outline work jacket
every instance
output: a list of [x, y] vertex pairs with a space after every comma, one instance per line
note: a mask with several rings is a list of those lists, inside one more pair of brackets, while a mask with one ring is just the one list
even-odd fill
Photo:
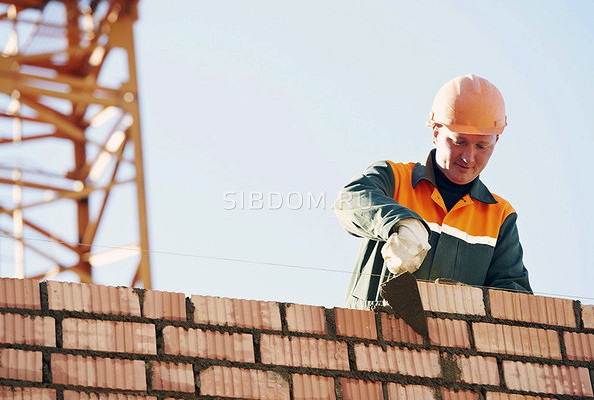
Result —
[[363, 174], [355, 176], [340, 192], [334, 206], [334, 210], [343, 227], [351, 234], [363, 238], [353, 274], [347, 292], [345, 307], [366, 308], [381, 301], [379, 285], [391, 276], [384, 263], [381, 250], [394, 225], [404, 218], [416, 218], [422, 222], [430, 233], [429, 240], [431, 247], [421, 266], [414, 274], [417, 279], [428, 280], [447, 278], [472, 285], [485, 286], [531, 292], [527, 273], [522, 260], [522, 250], [516, 225], [517, 213], [506, 200], [490, 192], [478, 177], [473, 183], [469, 192], [448, 211], [436, 186], [431, 153], [425, 163], [394, 163], [389, 160], [373, 163]]

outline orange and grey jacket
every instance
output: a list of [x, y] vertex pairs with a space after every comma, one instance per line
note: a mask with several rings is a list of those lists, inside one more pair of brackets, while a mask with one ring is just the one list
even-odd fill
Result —
[[430, 154], [425, 165], [418, 163], [396, 163], [385, 161], [374, 163], [363, 174], [355, 176], [340, 192], [334, 206], [334, 210], [343, 227], [351, 234], [363, 238], [355, 268], [348, 288], [345, 307], [366, 308], [380, 301], [379, 285], [391, 276], [384, 264], [381, 249], [395, 223], [406, 218], [415, 218], [422, 221], [430, 233], [429, 240], [431, 248], [421, 266], [414, 274], [418, 279], [431, 280], [438, 278], [447, 278], [473, 285], [494, 287], [531, 292], [527, 273], [522, 260], [522, 251], [516, 224], [517, 214], [507, 201], [491, 193], [479, 179], [475, 180], [469, 192], [448, 212], [436, 187], [432, 159]]

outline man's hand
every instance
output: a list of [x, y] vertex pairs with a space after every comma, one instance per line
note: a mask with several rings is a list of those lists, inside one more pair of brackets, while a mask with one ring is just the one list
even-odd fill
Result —
[[412, 273], [419, 268], [431, 246], [428, 241], [428, 233], [423, 224], [418, 220], [414, 218], [407, 218], [398, 222], [395, 227], [395, 231], [389, 238], [383, 247], [381, 252], [387, 267], [393, 274], [399, 274], [407, 271]]

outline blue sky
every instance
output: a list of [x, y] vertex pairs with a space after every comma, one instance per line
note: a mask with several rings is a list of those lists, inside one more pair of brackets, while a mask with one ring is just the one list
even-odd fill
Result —
[[[340, 306], [360, 242], [341, 230], [330, 207], [337, 192], [351, 177], [376, 160], [413, 161], [424, 159], [431, 146], [429, 129], [423, 124], [438, 87], [454, 76], [475, 72], [496, 84], [506, 99], [509, 123], [482, 178], [491, 190], [509, 200], [519, 213], [519, 228], [534, 291], [541, 293], [593, 297], [594, 270], [591, 257], [594, 213], [588, 203], [594, 193], [589, 166], [594, 134], [591, 123], [594, 63], [590, 49], [594, 48], [593, 3], [585, 1], [510, 2], [432, 1], [408, 2], [274, 2], [180, 1], [168, 8], [153, 0], [141, 0], [136, 28], [152, 250], [191, 255], [152, 254], [154, 280], [156, 288], [193, 293]], [[286, 200], [292, 192], [325, 199], [325, 207], [296, 208], [298, 195], [292, 195], [293, 204], [271, 210], [265, 199], [274, 191], [273, 200]], [[239, 203], [239, 193], [264, 193], [263, 209], [225, 210], [227, 192]], [[197, 256], [229, 258], [343, 271], [333, 272], [217, 260]]]
[[[429, 129], [423, 125], [434, 95], [440, 85], [455, 76], [473, 72], [496, 83], [506, 99], [509, 123], [482, 178], [494, 192], [508, 199], [518, 211], [520, 235], [535, 292], [593, 297], [594, 272], [591, 256], [594, 214], [588, 203], [594, 193], [588, 164], [594, 136], [591, 124], [594, 62], [588, 49], [594, 48], [593, 2], [503, 2], [439, 1], [403, 2], [271, 2], [181, 1], [167, 9], [158, 1], [142, 0], [136, 29], [150, 216], [152, 250], [192, 255], [239, 259], [343, 271], [332, 272], [160, 254], [151, 255], [156, 288], [210, 295], [289, 301], [330, 306], [341, 305], [359, 243], [340, 228], [330, 207], [338, 189], [375, 160], [414, 161], [423, 159], [431, 146]], [[274, 211], [265, 201], [272, 191], [285, 200], [293, 192], [325, 199], [325, 207], [293, 209], [286, 204]], [[264, 209], [227, 209], [226, 192], [239, 203], [239, 193], [264, 193]]]
[[[509, 200], [518, 212], [520, 236], [533, 289], [540, 294], [567, 295], [594, 304], [594, 265], [592, 261], [594, 210], [588, 204], [594, 193], [589, 165], [594, 136], [591, 120], [593, 111], [594, 29], [591, 23], [594, 7], [592, 1], [483, 1], [355, 2], [351, 1], [249, 2], [177, 0], [173, 6], [154, 0], [141, 0], [135, 30], [154, 288], [185, 293], [341, 306], [360, 242], [343, 231], [330, 209], [337, 192], [350, 178], [376, 160], [423, 161], [431, 147], [431, 135], [424, 123], [437, 88], [453, 77], [473, 72], [490, 80], [501, 90], [506, 101], [509, 124], [481, 178], [492, 191]], [[128, 284], [129, 276], [116, 268], [104, 268], [96, 275], [100, 284]]]

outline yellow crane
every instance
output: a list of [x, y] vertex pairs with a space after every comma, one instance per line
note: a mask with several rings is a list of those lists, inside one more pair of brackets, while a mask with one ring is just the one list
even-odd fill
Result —
[[[151, 288], [148, 233], [133, 27], [137, 17], [137, 0], [48, 1], [34, 0], [0, 1], [0, 83], [0, 190], [0, 238], [14, 245], [15, 276], [42, 279], [67, 271], [75, 272], [83, 283], [93, 282], [93, 271], [105, 264], [131, 262], [133, 272], [129, 284]], [[119, 233], [129, 231], [133, 237], [123, 244], [101, 246], [96, 237], [105, 229], [119, 238]]]

